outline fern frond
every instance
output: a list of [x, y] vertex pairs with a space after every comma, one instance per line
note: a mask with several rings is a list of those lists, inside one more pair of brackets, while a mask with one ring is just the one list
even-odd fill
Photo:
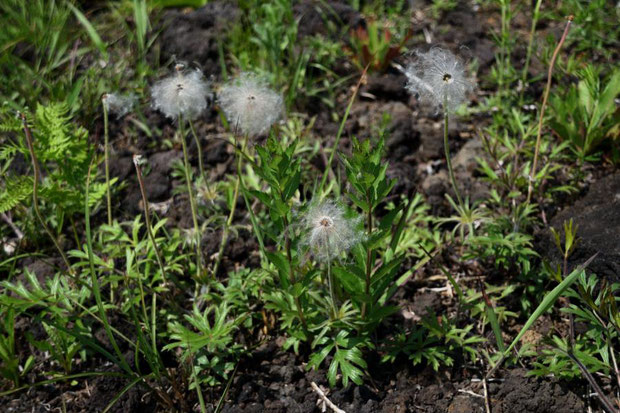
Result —
[[21, 149], [20, 147], [12, 143], [7, 143], [0, 147], [0, 160], [12, 160], [13, 158]]
[[7, 106], [2, 106], [0, 109], [0, 132], [16, 132], [21, 131], [22, 126], [20, 119], [16, 116], [15, 111], [11, 108]]
[[13, 208], [32, 194], [33, 186], [33, 181], [31, 176], [22, 176], [6, 180], [6, 184], [4, 190], [0, 195], [0, 213], [3, 213]]

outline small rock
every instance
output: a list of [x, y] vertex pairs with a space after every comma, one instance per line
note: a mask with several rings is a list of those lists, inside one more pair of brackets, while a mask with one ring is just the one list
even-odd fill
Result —
[[385, 99], [391, 101], [399, 101], [406, 102], [409, 98], [407, 90], [405, 86], [407, 82], [405, 75], [400, 73], [397, 74], [387, 73], [382, 75], [370, 76], [366, 85], [362, 89], [361, 91], [371, 94], [381, 99]]
[[109, 166], [110, 176], [113, 177], [117, 177], [121, 181], [127, 178], [127, 176], [131, 173], [133, 168], [133, 164], [132, 157], [128, 156], [122, 157], [118, 157], [110, 156]]
[[169, 196], [170, 182], [168, 177], [158, 172], [152, 172], [147, 176], [145, 177], [144, 182], [146, 194], [149, 202], [159, 202], [164, 200]]
[[182, 160], [182, 152], [177, 150], [168, 150], [170, 151], [160, 152], [156, 153], [149, 157], [149, 163], [153, 172], [157, 172], [165, 175], [169, 174], [172, 170], [174, 162], [178, 160]]

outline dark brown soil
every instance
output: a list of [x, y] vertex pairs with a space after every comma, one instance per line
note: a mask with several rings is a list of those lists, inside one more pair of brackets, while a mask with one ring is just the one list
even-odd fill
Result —
[[[591, 184], [585, 195], [573, 204], [560, 211], [550, 222], [551, 226], [563, 234], [563, 223], [572, 219], [578, 227], [579, 243], [569, 262], [569, 271], [590, 258], [593, 254], [598, 254], [589, 268], [599, 276], [608, 278], [612, 282], [620, 282], [620, 173], [616, 172], [615, 174], [604, 177]], [[550, 256], [557, 264], [562, 262], [559, 250], [552, 243], [551, 237], [547, 236]]]

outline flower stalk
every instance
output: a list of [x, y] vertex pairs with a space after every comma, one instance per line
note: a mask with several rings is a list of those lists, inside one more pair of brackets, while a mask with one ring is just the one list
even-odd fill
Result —
[[[447, 101], [444, 105], [444, 148], [446, 160], [446, 163], [449, 175], [458, 204], [461, 209], [463, 209], [463, 205], [462, 200], [457, 184], [454, 172], [452, 165], [451, 158], [449, 143], [448, 133], [449, 125], [449, 113], [447, 109]], [[447, 96], [443, 99], [447, 100]]]
[[185, 135], [184, 120], [181, 114], [178, 117], [178, 132], [182, 145], [184, 160], [184, 165], [185, 177], [190, 204], [190, 207], [194, 229], [194, 233], [196, 245], [196, 254], [197, 280], [200, 280], [202, 276], [202, 254], [200, 228], [198, 221], [198, 216], [196, 204], [193, 192], [191, 176], [191, 166], [189, 162], [189, 158], [187, 148], [187, 144], [185, 140]]
[[[228, 217], [224, 227], [216, 261], [214, 265], [212, 275], [215, 280], [217, 274], [228, 238], [230, 230], [236, 209], [238, 195], [241, 182], [242, 168], [242, 156], [238, 154], [237, 161], [237, 175], [234, 186], [233, 192], [232, 203]], [[241, 152], [244, 152], [247, 142], [247, 136], [245, 136], [242, 141], [241, 148]]]
[[103, 115], [104, 125], [104, 160], [105, 168], [106, 190], [107, 212], [107, 222], [110, 227], [112, 224], [111, 197], [110, 179], [109, 166], [109, 129], [108, 120], [109, 116], [108, 109], [108, 102], [107, 104], [108, 95], [104, 94], [102, 98]]
[[198, 161], [200, 176], [202, 180], [206, 187], [207, 191], [209, 197], [213, 196], [213, 192], [211, 190], [205, 171], [203, 161], [203, 156], [201, 144], [192, 120], [188, 119], [189, 126], [197, 148], [197, 153]]

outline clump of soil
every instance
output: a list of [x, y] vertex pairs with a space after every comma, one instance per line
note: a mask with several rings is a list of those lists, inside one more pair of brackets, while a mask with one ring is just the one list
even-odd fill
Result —
[[[614, 282], [620, 282], [620, 171], [593, 182], [587, 193], [570, 206], [566, 207], [553, 218], [550, 223], [559, 233], [563, 234], [563, 223], [572, 219], [577, 227], [578, 245], [571, 257], [569, 263], [569, 271], [586, 261], [595, 254], [598, 254], [589, 266], [589, 270]], [[548, 249], [550, 258], [557, 263], [561, 263], [562, 259], [559, 251], [552, 242], [551, 235], [547, 234]]]

